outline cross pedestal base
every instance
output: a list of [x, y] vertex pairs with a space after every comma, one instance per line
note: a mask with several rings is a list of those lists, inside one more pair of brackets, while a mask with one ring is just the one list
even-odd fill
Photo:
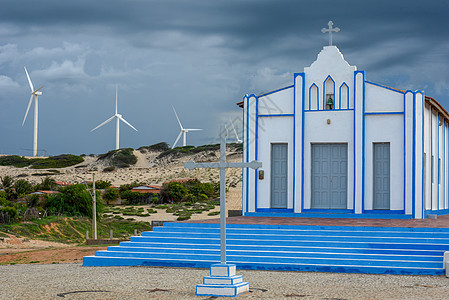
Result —
[[204, 277], [203, 280], [203, 284], [197, 285], [196, 288], [196, 295], [199, 296], [232, 297], [236, 297], [240, 294], [245, 293], [249, 291], [249, 282], [243, 282], [243, 276], [234, 274], [236, 273], [236, 268], [235, 264], [213, 264], [210, 268], [210, 276]]

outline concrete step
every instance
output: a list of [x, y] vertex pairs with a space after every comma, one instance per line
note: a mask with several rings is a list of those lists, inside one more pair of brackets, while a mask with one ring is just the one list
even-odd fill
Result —
[[[246, 250], [233, 250], [227, 249], [227, 256], [242, 257], [248, 256], [251, 252], [251, 256], [264, 257], [290, 257], [313, 258], [342, 259], [351, 259], [360, 260], [365, 259], [398, 261], [411, 259], [415, 261], [428, 262], [435, 262], [442, 263], [442, 256], [418, 255], [387, 255], [383, 254], [351, 253], [334, 253], [331, 248], [327, 251], [317, 252], [293, 251], [261, 251], [260, 249], [254, 250], [244, 249]], [[143, 253], [172, 255], [184, 254], [205, 256], [207, 255], [220, 256], [220, 249], [213, 250], [176, 248], [161, 248], [139, 247], [109, 246], [107, 251], [101, 252], [102, 254], [109, 253], [123, 252], [130, 253]]]
[[[443, 252], [449, 249], [449, 229], [417, 228], [349, 227], [343, 226], [308, 226], [227, 224], [227, 262], [236, 264], [239, 269], [248, 269], [285, 270], [398, 274], [426, 274], [437, 275], [444, 274], [443, 265]], [[195, 223], [165, 223], [163, 227], [155, 227], [153, 232], [144, 232], [141, 236], [131, 237], [130, 242], [123, 242], [118, 246], [111, 246], [105, 251], [97, 251], [94, 256], [85, 257], [82, 264], [86, 266], [139, 265], [205, 267], [220, 260], [219, 224]]]
[[[442, 257], [445, 251], [441, 250], [429, 250], [407, 249], [393, 249], [371, 248], [372, 247], [362, 248], [328, 247], [324, 245], [314, 247], [298, 246], [284, 246], [276, 245], [264, 246], [248, 244], [250, 245], [231, 245], [227, 244], [227, 250], [229, 251], [233, 250], [252, 251], [258, 250], [261, 251], [290, 251], [313, 252], [351, 253], [383, 254], [388, 255], [421, 255]], [[156, 242], [124, 242], [120, 243], [120, 247], [126, 248], [126, 247], [149, 248], [180, 248], [193, 251], [204, 250], [219, 250], [220, 248], [219, 244], [202, 244], [198, 243], [194, 244], [182, 243], [171, 243], [169, 240], [164, 243]]]

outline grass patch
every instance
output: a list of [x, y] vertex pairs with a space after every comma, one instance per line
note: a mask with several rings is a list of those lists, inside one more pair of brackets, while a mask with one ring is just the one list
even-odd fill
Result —
[[170, 149], [167, 143], [166, 142], [162, 142], [160, 143], [154, 144], [150, 146], [143, 146], [137, 149], [138, 150], [142, 153], [144, 153], [152, 151], [166, 151]]
[[[0, 223], [0, 232], [4, 232], [32, 239], [37, 239], [65, 243], [85, 243], [86, 230], [92, 235], [92, 223], [91, 219], [82, 217], [70, 218], [72, 217], [59, 217], [51, 216], [39, 220], [35, 220], [31, 222], [26, 222], [7, 225]], [[138, 222], [129, 219], [127, 220], [120, 216], [116, 216], [113, 218], [102, 219], [97, 222], [97, 234], [99, 239], [103, 238], [108, 240], [111, 228], [113, 230], [114, 238], [126, 239], [133, 235], [136, 228], [139, 232], [151, 230], [151, 225], [147, 222]]]
[[82, 157], [74, 155], [68, 154], [64, 154], [56, 156], [55, 156], [42, 159], [37, 159], [37, 161], [33, 162], [31, 168], [36, 169], [62, 168], [63, 168], [75, 165], [83, 162], [84, 160]]
[[[34, 169], [63, 168], [78, 164], [84, 161], [82, 157], [74, 155], [68, 154], [61, 154], [63, 155], [54, 156], [46, 158], [34, 158], [30, 159], [20, 156], [15, 155], [5, 156], [0, 157], [0, 166], [12, 166], [20, 168], [24, 167], [29, 166]], [[55, 170], [49, 170], [54, 174], [59, 174], [59, 171]]]

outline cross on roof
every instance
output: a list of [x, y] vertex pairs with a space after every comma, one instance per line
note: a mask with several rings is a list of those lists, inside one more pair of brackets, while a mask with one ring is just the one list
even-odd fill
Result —
[[340, 31], [340, 28], [337, 27], [333, 28], [333, 24], [334, 25], [332, 21], [329, 21], [328, 24], [328, 30], [327, 28], [323, 28], [321, 29], [322, 33], [326, 33], [329, 32], [329, 46], [332, 46], [332, 32], [336, 32], [336, 33]]

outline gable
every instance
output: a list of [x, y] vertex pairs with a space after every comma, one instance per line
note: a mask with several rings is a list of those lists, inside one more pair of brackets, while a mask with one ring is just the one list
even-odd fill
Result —
[[258, 96], [258, 100], [259, 104], [258, 109], [258, 115], [275, 115], [294, 114], [293, 109], [294, 111], [293, 104], [293, 86], [289, 86], [279, 90]]

